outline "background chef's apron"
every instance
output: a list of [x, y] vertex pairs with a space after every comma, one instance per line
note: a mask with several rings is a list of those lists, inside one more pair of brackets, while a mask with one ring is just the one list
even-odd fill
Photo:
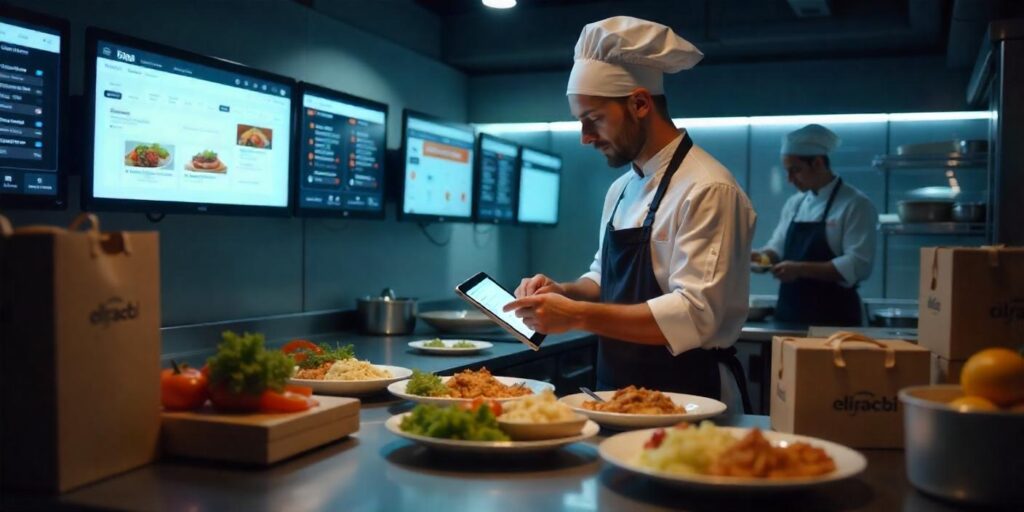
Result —
[[[797, 279], [791, 282], [780, 284], [779, 296], [774, 317], [775, 321], [808, 325], [837, 326], [861, 326], [861, 300], [855, 287], [849, 288], [843, 287], [839, 283], [812, 279]], [[843, 185], [841, 177], [831, 193], [820, 221], [798, 222], [792, 221], [788, 227], [782, 260], [806, 262], [829, 262], [837, 256], [828, 245], [826, 230], [826, 220], [837, 193]]]
[[[662, 345], [644, 345], [599, 336], [598, 365], [598, 388], [603, 389], [617, 389], [631, 385], [664, 391], [688, 393], [718, 399], [721, 394], [720, 362], [727, 365], [737, 382], [746, 412], [751, 412], [749, 399], [739, 360], [735, 356], [735, 348], [706, 350], [697, 348], [673, 357]], [[613, 224], [616, 211], [625, 194], [624, 187], [608, 221], [603, 241], [600, 302], [633, 305], [664, 295], [654, 273], [650, 244], [653, 223], [664, 194], [674, 174], [694, 143], [685, 132], [683, 138], [675, 152], [660, 182], [641, 227], [615, 230]]]

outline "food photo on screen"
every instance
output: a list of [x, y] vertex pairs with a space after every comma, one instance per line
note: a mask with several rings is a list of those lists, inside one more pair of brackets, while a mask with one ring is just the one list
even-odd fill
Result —
[[272, 149], [272, 137], [273, 131], [269, 128], [250, 126], [252, 125], [239, 124], [237, 127], [238, 136], [237, 141], [238, 146], [252, 147], [262, 149]]
[[219, 173], [223, 174], [227, 173], [228, 167], [220, 158], [218, 152], [208, 149], [196, 153], [189, 162], [185, 164], [185, 169], [194, 172]]
[[134, 167], [153, 168], [168, 168], [172, 166], [173, 162], [174, 145], [155, 143], [147, 143], [135, 141], [126, 141], [124, 161], [125, 165]]

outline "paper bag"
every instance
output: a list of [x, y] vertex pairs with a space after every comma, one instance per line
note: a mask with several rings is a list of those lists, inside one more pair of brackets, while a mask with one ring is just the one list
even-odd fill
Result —
[[891, 340], [877, 341], [856, 333], [840, 331], [827, 338], [793, 338], [777, 337], [773, 338], [770, 418], [773, 430], [823, 438], [856, 448], [894, 448], [903, 446], [902, 414], [896, 393], [903, 387], [929, 384], [930, 351], [905, 341]]
[[[7, 489], [60, 492], [149, 463], [158, 452], [160, 409], [160, 303], [158, 234], [154, 232], [100, 232], [97, 217], [83, 213], [67, 230], [51, 227], [27, 227], [4, 236], [0, 252], [0, 336], [0, 484]], [[86, 231], [77, 230], [90, 220], [92, 226]]]

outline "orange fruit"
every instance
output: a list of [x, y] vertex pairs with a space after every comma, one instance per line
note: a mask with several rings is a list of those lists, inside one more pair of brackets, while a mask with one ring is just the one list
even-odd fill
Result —
[[977, 396], [963, 396], [948, 403], [948, 405], [954, 408], [959, 412], [997, 411], [998, 407], [990, 401], [984, 398]]
[[1024, 358], [1014, 351], [1004, 348], [989, 348], [976, 353], [969, 358], [962, 369], [961, 378], [961, 385], [966, 395], [986, 398], [993, 403], [1000, 406], [1009, 406], [1024, 400]]

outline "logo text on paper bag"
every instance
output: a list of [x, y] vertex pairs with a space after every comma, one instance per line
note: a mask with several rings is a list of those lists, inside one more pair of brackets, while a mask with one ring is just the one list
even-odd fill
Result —
[[875, 393], [868, 391], [860, 391], [833, 401], [833, 409], [842, 412], [847, 412], [849, 416], [855, 416], [861, 412], [868, 413], [880, 412], [881, 413], [887, 413], [898, 412], [899, 408], [899, 403], [896, 396], [886, 396], [876, 397]]
[[140, 306], [138, 301], [127, 301], [119, 297], [113, 297], [104, 302], [100, 303], [97, 308], [90, 315], [89, 321], [93, 325], [101, 325], [106, 328], [112, 323], [136, 319], [139, 314]]

